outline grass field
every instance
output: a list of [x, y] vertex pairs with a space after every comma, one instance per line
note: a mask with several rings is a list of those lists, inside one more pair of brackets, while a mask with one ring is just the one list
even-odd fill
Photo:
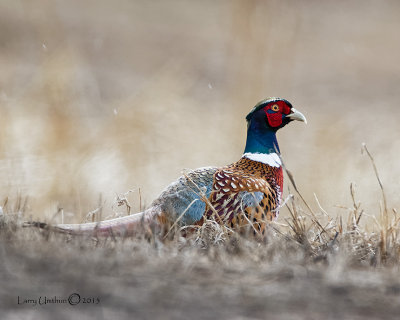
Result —
[[[3, 211], [1, 231], [1, 319], [71, 318], [94, 319], [153, 319], [222, 318], [245, 319], [397, 319], [400, 309], [398, 214], [399, 207], [400, 95], [400, 43], [398, 39], [400, 2], [394, 1], [259, 1], [253, 0], [217, 1], [98, 1], [2, 0], [0, 5], [0, 205]], [[21, 222], [32, 219], [53, 223], [99, 220], [127, 214], [126, 206], [117, 206], [117, 197], [127, 197], [135, 212], [144, 208], [185, 169], [212, 165], [221, 166], [238, 160], [244, 148], [246, 126], [244, 118], [253, 105], [268, 96], [283, 96], [308, 117], [308, 125], [294, 124], [278, 133], [283, 159], [295, 178], [304, 203], [286, 177], [284, 198], [293, 193], [296, 200], [283, 209], [266, 242], [261, 244], [244, 238], [228, 237], [215, 227], [200, 236], [184, 240], [178, 237], [164, 243], [155, 240], [131, 239], [94, 242], [90, 239], [70, 239], [44, 231], [21, 228]], [[18, 305], [18, 297], [33, 298], [41, 295], [66, 297], [74, 293], [102, 299], [99, 305], [48, 304], [44, 306]], [[375, 174], [373, 164], [377, 167], [383, 191]], [[367, 145], [372, 161], [363, 146]]]

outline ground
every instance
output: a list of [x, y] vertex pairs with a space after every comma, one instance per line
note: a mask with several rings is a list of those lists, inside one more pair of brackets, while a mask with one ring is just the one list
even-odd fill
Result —
[[[381, 238], [365, 234], [352, 222], [339, 233], [337, 224], [326, 230], [327, 237], [315, 236], [318, 232], [317, 224], [309, 223], [307, 229], [284, 230], [271, 225], [266, 239], [262, 241], [236, 234], [229, 234], [212, 222], [204, 224], [197, 233], [182, 237], [178, 233], [168, 240], [149, 235], [129, 239], [77, 237], [55, 233], [51, 230], [19, 226], [15, 219], [6, 219], [1, 230], [1, 258], [3, 262], [0, 271], [2, 279], [1, 300], [2, 317], [6, 319], [37, 318], [46, 319], [78, 317], [82, 319], [216, 319], [397, 319], [400, 308], [400, 283], [398, 275], [399, 246], [397, 238], [386, 245], [387, 252], [382, 254]], [[58, 299], [58, 303], [39, 304], [45, 297]], [[302, 224], [301, 219], [298, 215], [287, 224]]]

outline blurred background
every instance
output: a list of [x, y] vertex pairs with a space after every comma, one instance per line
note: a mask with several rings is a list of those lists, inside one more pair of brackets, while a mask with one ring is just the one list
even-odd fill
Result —
[[211, 165], [222, 166], [236, 161], [243, 151], [246, 131], [245, 116], [258, 101], [266, 97], [275, 96], [286, 98], [307, 116], [309, 124], [294, 123], [278, 133], [282, 156], [305, 197], [315, 209], [314, 192], [327, 212], [342, 214], [347, 211], [337, 206], [352, 207], [349, 189], [350, 182], [356, 183], [357, 196], [368, 214], [379, 213], [380, 190], [369, 159], [360, 152], [362, 142], [367, 143], [379, 169], [390, 207], [399, 207], [400, 101], [400, 18], [400, 2], [369, 0], [350, 1], [238, 0], [213, 1], [67, 0], [0, 0], [0, 206], [8, 197], [10, 203], [20, 195], [27, 197], [29, 212], [35, 217], [49, 221], [60, 207], [64, 209], [66, 222], [83, 222], [87, 213], [103, 204], [103, 218], [123, 210], [113, 205], [116, 195], [135, 189], [128, 197], [135, 210], [147, 205], [185, 169]]

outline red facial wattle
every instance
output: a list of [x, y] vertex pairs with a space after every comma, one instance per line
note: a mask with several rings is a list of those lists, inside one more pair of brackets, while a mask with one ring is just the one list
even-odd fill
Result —
[[277, 101], [268, 105], [264, 108], [264, 112], [265, 112], [267, 117], [268, 123], [271, 127], [278, 127], [282, 125], [283, 116], [281, 115], [288, 115], [291, 111], [290, 107], [285, 103], [282, 101]]
[[275, 112], [277, 113], [266, 113], [267, 115], [268, 122], [271, 127], [279, 127], [282, 123], [282, 114], [279, 112]]

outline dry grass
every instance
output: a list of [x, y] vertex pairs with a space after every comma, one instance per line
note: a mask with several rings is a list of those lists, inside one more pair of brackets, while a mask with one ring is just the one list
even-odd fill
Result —
[[[400, 260], [400, 243], [397, 212], [384, 206], [378, 218], [366, 215], [355, 194], [354, 185], [349, 186], [353, 207], [347, 209], [348, 215], [333, 217], [322, 208], [313, 212], [294, 185], [298, 196], [288, 197], [286, 204], [291, 217], [269, 224], [266, 238], [261, 242], [221, 226], [215, 221], [209, 220], [200, 227], [193, 226], [185, 238], [181, 236], [183, 228], [161, 239], [156, 236], [138, 235], [134, 238], [99, 238], [73, 237], [55, 233], [48, 229], [21, 228], [21, 222], [25, 220], [26, 201], [21, 197], [12, 207], [9, 202], [4, 205], [0, 233], [3, 285], [1, 291], [1, 307], [7, 319], [23, 317], [39, 317], [45, 319], [78, 317], [88, 319], [115, 317], [119, 319], [180, 319], [195, 318], [204, 319], [227, 318], [250, 319], [266, 318], [277, 319], [396, 319], [400, 308], [400, 282], [398, 278], [398, 267]], [[74, 308], [68, 304], [38, 306], [16, 305], [17, 296], [33, 299], [42, 296], [65, 298], [76, 291], [83, 297], [100, 298], [100, 305], [80, 305]], [[382, 203], [387, 200], [372, 156], [364, 144], [364, 149], [369, 155], [382, 191]]]

